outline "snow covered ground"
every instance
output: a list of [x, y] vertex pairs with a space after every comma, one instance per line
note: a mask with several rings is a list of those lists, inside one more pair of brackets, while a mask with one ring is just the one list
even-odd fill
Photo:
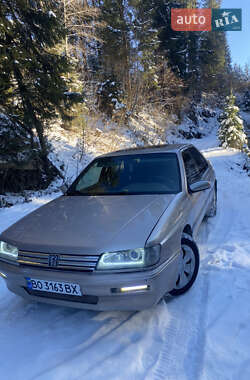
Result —
[[[250, 194], [250, 185], [249, 178], [241, 168], [242, 156], [235, 151], [218, 148], [216, 138], [214, 134], [204, 139], [193, 141], [211, 161], [216, 171], [218, 182], [218, 215], [204, 222], [199, 233], [199, 245], [201, 256], [201, 266], [198, 278], [193, 288], [185, 295], [160, 304], [154, 308], [140, 312], [97, 312], [77, 310], [26, 301], [10, 293], [5, 286], [4, 280], [0, 279], [0, 362], [1, 378], [10, 380], [49, 379], [63, 380], [90, 379], [123, 379], [212, 380], [250, 380], [250, 374]], [[16, 205], [9, 209], [0, 209], [0, 232], [21, 217], [59, 194], [40, 197], [34, 197], [32, 202]]]

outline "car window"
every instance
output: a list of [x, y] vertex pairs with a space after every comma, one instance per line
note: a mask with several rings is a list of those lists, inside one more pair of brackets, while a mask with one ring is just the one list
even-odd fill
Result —
[[200, 177], [202, 177], [202, 176], [206, 170], [208, 166], [208, 164], [206, 160], [202, 155], [196, 148], [192, 147], [191, 149], [190, 147], [190, 152], [192, 156], [195, 161], [200, 173]]
[[188, 184], [190, 185], [200, 180], [201, 175], [200, 172], [199, 167], [192, 154], [189, 148], [182, 153], [187, 179]]
[[88, 171], [85, 176], [82, 177], [79, 181], [78, 186], [79, 188], [83, 188], [91, 186], [95, 184], [99, 181], [102, 169], [102, 168], [97, 166], [97, 162], [93, 167], [92, 170]]
[[175, 194], [181, 191], [181, 179], [178, 159], [176, 153], [155, 153], [151, 154], [135, 154], [120, 156], [101, 157], [93, 161], [80, 175], [70, 188], [67, 195], [104, 195], [137, 194]]

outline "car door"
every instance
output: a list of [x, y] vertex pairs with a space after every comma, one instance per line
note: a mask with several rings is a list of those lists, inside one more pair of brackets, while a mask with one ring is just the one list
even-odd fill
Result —
[[186, 174], [186, 178], [188, 189], [188, 196], [191, 203], [190, 214], [189, 216], [192, 223], [194, 233], [198, 228], [204, 216], [206, 209], [204, 210], [205, 204], [206, 206], [206, 201], [209, 195], [207, 190], [195, 193], [191, 193], [189, 190], [189, 186], [194, 183], [203, 180], [207, 180], [208, 165], [204, 157], [193, 147], [190, 147], [182, 152], [183, 160]]
[[210, 182], [211, 186], [211, 188], [204, 191], [203, 192], [203, 218], [207, 210], [208, 205], [211, 203], [213, 196], [214, 192], [215, 180], [215, 176], [213, 171], [211, 167], [201, 153], [194, 147], [193, 146], [190, 150], [193, 157], [200, 169], [200, 176], [201, 180]]

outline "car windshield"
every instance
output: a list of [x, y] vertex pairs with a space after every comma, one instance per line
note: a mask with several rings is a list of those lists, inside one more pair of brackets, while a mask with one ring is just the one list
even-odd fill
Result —
[[66, 195], [124, 195], [147, 194], [175, 194], [181, 191], [180, 173], [177, 155], [173, 153], [154, 153], [152, 154], [141, 154], [118, 156], [102, 157], [95, 160], [83, 171], [69, 189]]

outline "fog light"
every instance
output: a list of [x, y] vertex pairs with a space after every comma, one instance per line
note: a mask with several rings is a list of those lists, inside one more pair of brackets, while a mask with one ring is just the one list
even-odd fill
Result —
[[5, 279], [7, 279], [7, 277], [4, 273], [0, 272], [0, 277], [1, 277]]
[[132, 286], [120, 288], [120, 292], [129, 292], [133, 291], [148, 290], [149, 288], [149, 286], [147, 285], [140, 285], [136, 286]]

